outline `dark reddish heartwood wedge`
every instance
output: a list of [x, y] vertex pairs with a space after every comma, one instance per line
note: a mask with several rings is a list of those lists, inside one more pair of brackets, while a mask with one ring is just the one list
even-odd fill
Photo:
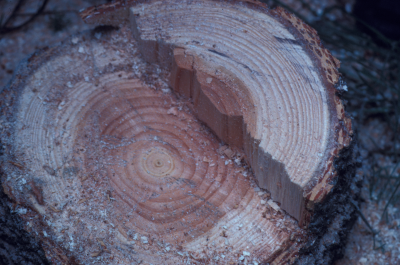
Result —
[[81, 15], [87, 23], [108, 26], [75, 36], [58, 46], [38, 52], [23, 65], [11, 85], [2, 91], [2, 140], [5, 150], [2, 161], [3, 187], [26, 224], [25, 230], [34, 232], [44, 247], [48, 259], [54, 263], [88, 264], [94, 262], [101, 264], [273, 264], [330, 262], [338, 253], [338, 245], [343, 241], [354, 211], [350, 202], [355, 193], [351, 189], [354, 173], [351, 138], [352, 128], [336, 89], [340, 84], [338, 71], [339, 63], [321, 44], [316, 32], [297, 18], [280, 8], [273, 10], [256, 1], [169, 0], [165, 1], [123, 1], [84, 10]]

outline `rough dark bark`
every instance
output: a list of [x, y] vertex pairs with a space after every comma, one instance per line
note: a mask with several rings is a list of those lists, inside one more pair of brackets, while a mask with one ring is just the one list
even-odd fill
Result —
[[334, 189], [329, 195], [324, 203], [317, 206], [315, 211], [315, 215], [310, 224], [309, 231], [312, 239], [309, 244], [304, 247], [300, 250], [300, 258], [294, 263], [298, 265], [315, 264], [321, 265], [324, 264], [332, 264], [334, 261], [343, 257], [344, 252], [348, 236], [357, 218], [358, 214], [354, 205], [358, 205], [360, 200], [361, 176], [355, 177], [356, 169], [360, 167], [359, 154], [357, 144], [357, 140], [353, 139], [351, 145], [340, 152], [339, 156], [335, 161], [335, 166], [339, 176]]
[[4, 194], [3, 189], [0, 189], [0, 264], [5, 265], [46, 265], [50, 264], [46, 258], [43, 249], [33, 235], [24, 230], [21, 218], [17, 213], [13, 213], [8, 205], [9, 198]]

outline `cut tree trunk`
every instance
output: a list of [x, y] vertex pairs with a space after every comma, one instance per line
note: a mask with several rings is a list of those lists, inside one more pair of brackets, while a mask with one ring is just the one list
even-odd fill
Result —
[[284, 264], [297, 262], [307, 264], [329, 262], [340, 254], [340, 247], [351, 222], [354, 210], [350, 203], [354, 195], [354, 169], [351, 139], [351, 122], [337, 93], [341, 83], [338, 71], [339, 63], [321, 44], [316, 32], [297, 18], [282, 9], [270, 10], [264, 5], [253, 1], [170, 0], [166, 1], [123, 1], [85, 10], [81, 15], [87, 23], [111, 26], [74, 36], [61, 45], [38, 52], [22, 67], [12, 84], [2, 92], [2, 141], [5, 149], [2, 162], [3, 187], [25, 223], [25, 229], [33, 232], [42, 244], [48, 259], [55, 264], [61, 263], [148, 264], [218, 264], [257, 263]]

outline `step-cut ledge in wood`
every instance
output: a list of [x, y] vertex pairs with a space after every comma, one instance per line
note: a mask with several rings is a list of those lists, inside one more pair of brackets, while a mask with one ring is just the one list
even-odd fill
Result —
[[87, 23], [116, 26], [120, 29], [106, 27], [71, 37], [59, 46], [39, 51], [21, 66], [12, 83], [1, 92], [1, 137], [4, 150], [1, 165], [3, 189], [13, 201], [12, 208], [21, 215], [26, 229], [39, 239], [49, 260], [54, 264], [240, 264], [284, 264], [297, 262], [300, 250], [316, 240], [307, 233], [311, 221], [315, 219], [318, 207], [326, 202], [336, 187], [337, 177], [334, 161], [351, 141], [351, 124], [336, 93], [339, 63], [320, 43], [315, 31], [282, 9], [270, 10], [263, 4], [250, 1], [170, 1], [121, 1], [86, 10], [81, 15]]
[[196, 116], [210, 127], [219, 138], [244, 150], [247, 162], [251, 165], [259, 186], [271, 192], [273, 199], [281, 204], [282, 208], [306, 227], [314, 204], [322, 201], [332, 188], [335, 177], [333, 161], [343, 147], [349, 145], [352, 132], [350, 119], [345, 116], [343, 106], [336, 94], [335, 84], [339, 81], [338, 67], [340, 63], [322, 46], [315, 30], [281, 8], [269, 12], [261, 3], [250, 1], [238, 1], [234, 4], [228, 1], [135, 1], [130, 8], [122, 9], [117, 4], [103, 9], [89, 10], [81, 14], [87, 23], [120, 25], [122, 18], [129, 17], [129, 22], [140, 50], [146, 61], [159, 64], [171, 72], [169, 82], [174, 91], [193, 100]]

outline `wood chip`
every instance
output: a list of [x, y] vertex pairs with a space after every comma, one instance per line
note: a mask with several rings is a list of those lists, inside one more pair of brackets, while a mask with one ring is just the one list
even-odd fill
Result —
[[276, 203], [271, 200], [268, 200], [268, 202], [269, 206], [273, 208], [275, 211], [279, 211], [280, 209], [280, 208]]
[[78, 204], [80, 204], [88, 200], [89, 199], [85, 198], [80, 200], [79, 199]]
[[50, 175], [54, 176], [56, 175], [56, 171], [54, 169], [47, 165], [43, 165], [43, 169]]
[[228, 148], [223, 151], [223, 152], [228, 158], [232, 159], [234, 157], [235, 153], [232, 149]]
[[62, 210], [59, 210], [54, 207], [50, 205], [49, 204], [49, 208], [55, 212], [59, 212]]
[[10, 161], [9, 162], [9, 163], [19, 168], [20, 169], [24, 169], [24, 166], [16, 162]]
[[225, 146], [222, 146], [217, 149], [217, 153], [221, 155], [223, 155], [225, 150], [228, 149], [228, 146], [224, 145]]
[[102, 239], [98, 238], [97, 239], [97, 240], [100, 244], [102, 247], [106, 248], [106, 246]]
[[109, 190], [107, 190], [106, 193], [108, 201], [111, 201], [112, 197], [111, 191]]
[[205, 147], [206, 146], [210, 145], [210, 141], [206, 140], [202, 141], [202, 143]]
[[207, 157], [203, 157], [203, 162], [207, 162], [208, 163], [212, 161]]
[[103, 251], [98, 251], [100, 252], [95, 252], [91, 254], [92, 257], [96, 257], [100, 255], [102, 252]]
[[178, 111], [177, 107], [173, 107], [171, 108], [167, 111], [167, 115], [168, 114], [176, 116], [178, 115]]

